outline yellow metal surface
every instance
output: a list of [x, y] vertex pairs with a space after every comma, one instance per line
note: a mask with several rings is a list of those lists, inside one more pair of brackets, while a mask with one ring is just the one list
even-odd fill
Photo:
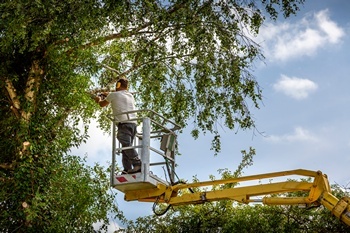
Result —
[[314, 177], [318, 176], [318, 172], [307, 170], [302, 169], [299, 169], [295, 170], [285, 171], [279, 172], [267, 173], [255, 175], [240, 177], [236, 178], [224, 179], [220, 180], [208, 181], [193, 183], [185, 184], [181, 184], [174, 186], [174, 189], [182, 189], [200, 187], [216, 185], [224, 184], [239, 183], [249, 181], [255, 181], [263, 179], [275, 178], [279, 177], [297, 175], [297, 176]]
[[[209, 181], [186, 184], [179, 184], [171, 186], [167, 186], [163, 184], [158, 184], [157, 187], [147, 188], [140, 187], [138, 190], [125, 190], [125, 200], [135, 200], [147, 202], [154, 202], [167, 203], [175, 206], [189, 204], [196, 204], [226, 199], [232, 200], [243, 203], [248, 203], [258, 201], [268, 205], [274, 205], [321, 204], [331, 211], [337, 217], [350, 226], [350, 208], [349, 206], [350, 198], [346, 197], [339, 201], [336, 197], [331, 194], [330, 186], [326, 175], [319, 171], [312, 171], [299, 169], [288, 171], [262, 174], [229, 179]], [[258, 181], [264, 179], [269, 179], [293, 175], [302, 176], [314, 178], [312, 182], [298, 181], [293, 181], [273, 182], [266, 184], [250, 185], [242, 187], [233, 186], [225, 189], [225, 184], [240, 184], [249, 181]], [[275, 194], [280, 194], [298, 191], [302, 191], [309, 196], [287, 198], [282, 196], [272, 197], [268, 195]], [[206, 191], [198, 191], [198, 189], [206, 186], [223, 187], [221, 189]], [[188, 192], [189, 188], [191, 190], [196, 189], [197, 192]], [[254, 197], [258, 197], [258, 199], [251, 199]]]
[[155, 200], [156, 198], [164, 193], [167, 187], [163, 184], [158, 184], [157, 187], [153, 187], [148, 189], [144, 189], [132, 190], [125, 192], [125, 196], [124, 199], [128, 201], [139, 200], [144, 199], [150, 201]]
[[334, 207], [335, 207], [339, 200], [329, 192], [324, 192], [320, 200], [322, 205], [324, 206], [331, 211], [332, 211]]
[[350, 226], [350, 210], [349, 199], [348, 197], [344, 197], [344, 198], [340, 200], [328, 192], [325, 192], [322, 197], [321, 200], [321, 204], [327, 208], [329, 210], [338, 218], [345, 223]]
[[299, 191], [308, 191], [312, 187], [313, 183], [303, 182], [298, 182], [291, 181], [287, 182], [282, 182], [270, 184], [265, 184], [243, 187], [231, 188], [227, 189], [210, 191], [199, 193], [187, 193], [177, 197], [171, 198], [169, 204], [177, 205], [197, 203], [208, 201], [214, 201], [228, 199], [234, 200], [238, 202], [247, 203], [251, 202], [249, 197], [259, 196], [269, 194], [290, 192]]
[[312, 202], [310, 202], [308, 197], [264, 197], [263, 200], [263, 204], [270, 205], [296, 205], [305, 204], [309, 204]]
[[344, 212], [347, 208], [348, 207], [348, 203], [346, 201], [342, 200], [341, 199], [333, 209], [332, 212], [336, 217], [340, 217]]
[[[316, 201], [323, 192], [319, 190], [327, 189], [327, 185], [324, 184], [324, 177], [321, 172], [299, 169], [298, 170], [294, 170], [254, 175], [236, 178], [218, 180], [201, 182], [186, 184], [179, 184], [172, 186], [159, 185], [156, 187], [148, 187], [143, 184], [136, 183], [130, 188], [119, 187], [119, 189], [125, 193], [125, 200], [151, 201], [156, 199], [161, 202], [165, 202], [174, 205], [179, 205], [195, 203], [200, 203], [208, 201], [214, 201], [218, 200], [229, 199], [244, 203], [252, 202], [251, 197], [272, 194], [300, 191], [310, 192], [309, 197], [302, 203], [310, 203]], [[243, 187], [238, 187], [195, 193], [191, 193], [184, 190], [209, 186], [217, 186], [219, 185], [241, 183], [248, 181], [256, 181], [264, 179], [269, 179], [287, 176], [290, 176], [295, 175], [315, 178], [313, 183], [305, 182], [289, 181], [274, 183], [254, 185]], [[294, 200], [284, 199], [287, 202], [294, 202], [301, 203], [299, 199]], [[278, 202], [277, 200], [271, 199], [270, 201]], [[278, 200], [279, 203], [283, 203], [283, 200]]]

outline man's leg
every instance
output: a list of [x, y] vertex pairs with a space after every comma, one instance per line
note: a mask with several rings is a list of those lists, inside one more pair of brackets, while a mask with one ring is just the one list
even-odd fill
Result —
[[129, 170], [133, 168], [132, 167], [131, 161], [130, 161], [125, 153], [125, 151], [122, 151], [122, 158], [123, 170], [125, 173]]
[[[132, 146], [132, 144], [134, 137], [136, 133], [136, 125], [131, 123], [126, 123], [128, 124], [122, 124], [118, 126], [118, 131], [117, 138], [122, 145], [122, 147], [127, 147]], [[135, 149], [129, 149], [127, 150], [123, 150], [122, 152], [123, 156], [122, 161], [124, 169], [125, 170], [135, 172], [137, 169], [137, 173], [140, 170], [141, 162], [138, 157], [138, 155]], [[131, 164], [132, 165], [137, 168], [135, 171], [133, 171]]]
[[[141, 162], [138, 156], [137, 150], [133, 149], [133, 159], [132, 157], [131, 162], [134, 167], [139, 166], [139, 167], [141, 166]], [[130, 123], [132, 124], [128, 124], [128, 126], [130, 130], [132, 136], [131, 137], [131, 146], [133, 143], [133, 141], [137, 132], [137, 126], [138, 125]]]

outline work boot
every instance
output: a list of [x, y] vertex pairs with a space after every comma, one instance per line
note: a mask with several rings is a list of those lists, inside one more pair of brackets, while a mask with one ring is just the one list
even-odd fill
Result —
[[129, 169], [127, 173], [130, 174], [137, 173], [141, 172], [141, 165], [135, 165], [133, 169]]
[[121, 173], [121, 175], [129, 174], [128, 173], [128, 171], [127, 170], [123, 170]]

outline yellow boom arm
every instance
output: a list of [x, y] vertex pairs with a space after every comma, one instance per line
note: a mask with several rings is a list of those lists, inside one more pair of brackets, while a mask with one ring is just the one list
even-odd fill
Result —
[[[268, 205], [296, 205], [317, 206], [322, 205], [331, 211], [334, 215], [345, 223], [350, 226], [350, 205], [349, 207], [350, 198], [346, 197], [340, 200], [331, 194], [330, 186], [326, 175], [319, 171], [314, 171], [298, 169], [289, 171], [262, 174], [235, 178], [209, 181], [186, 184], [178, 184], [170, 186], [160, 184], [155, 188], [139, 190], [133, 190], [125, 192], [125, 200], [129, 201], [136, 200], [144, 202], [155, 202], [166, 203], [173, 206], [189, 204], [196, 204], [213, 201], [228, 199], [243, 203], [261, 202]], [[271, 179], [277, 178], [287, 176], [297, 176], [312, 177], [314, 182], [298, 181], [290, 181], [272, 182]], [[266, 195], [286, 193], [300, 191], [308, 192], [308, 196], [304, 197], [272, 197]], [[236, 184], [240, 185], [245, 182], [255, 181], [259, 181], [265, 179], [270, 179], [270, 183], [264, 184], [250, 185], [239, 187]], [[216, 188], [209, 191], [189, 192], [186, 190], [191, 190], [197, 188], [205, 187], [206, 186], [215, 186]]]

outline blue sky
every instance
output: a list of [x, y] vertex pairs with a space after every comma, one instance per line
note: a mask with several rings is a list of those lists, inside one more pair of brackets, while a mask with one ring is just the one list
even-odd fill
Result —
[[[244, 175], [248, 175], [279, 171], [298, 169], [320, 170], [328, 175], [330, 183], [337, 183], [350, 189], [350, 173], [348, 167], [350, 163], [350, 90], [350, 16], [348, 12], [350, 8], [350, 0], [310, 0], [305, 3], [298, 15], [286, 20], [281, 18], [276, 22], [266, 22], [256, 40], [262, 47], [266, 58], [263, 62], [255, 63], [254, 73], [263, 91], [263, 101], [259, 110], [252, 109], [252, 113], [256, 121], [257, 131], [233, 131], [225, 130], [221, 132], [222, 146], [222, 151], [216, 158], [210, 149], [211, 135], [202, 136], [197, 140], [192, 139], [190, 135], [191, 125], [179, 136], [179, 148], [182, 155], [177, 158], [177, 172], [180, 178], [190, 181], [195, 174], [201, 181], [209, 180], [209, 174], [219, 177], [218, 170], [222, 168], [227, 168], [234, 172], [241, 160], [241, 150], [247, 150], [251, 146], [257, 150], [253, 165], [244, 171]], [[95, 129], [93, 124], [88, 143], [71, 152], [82, 156], [86, 155], [89, 163], [107, 164], [111, 159], [111, 137]], [[135, 219], [152, 213], [151, 204], [123, 201], [123, 194], [119, 193], [117, 203], [128, 219]]]

